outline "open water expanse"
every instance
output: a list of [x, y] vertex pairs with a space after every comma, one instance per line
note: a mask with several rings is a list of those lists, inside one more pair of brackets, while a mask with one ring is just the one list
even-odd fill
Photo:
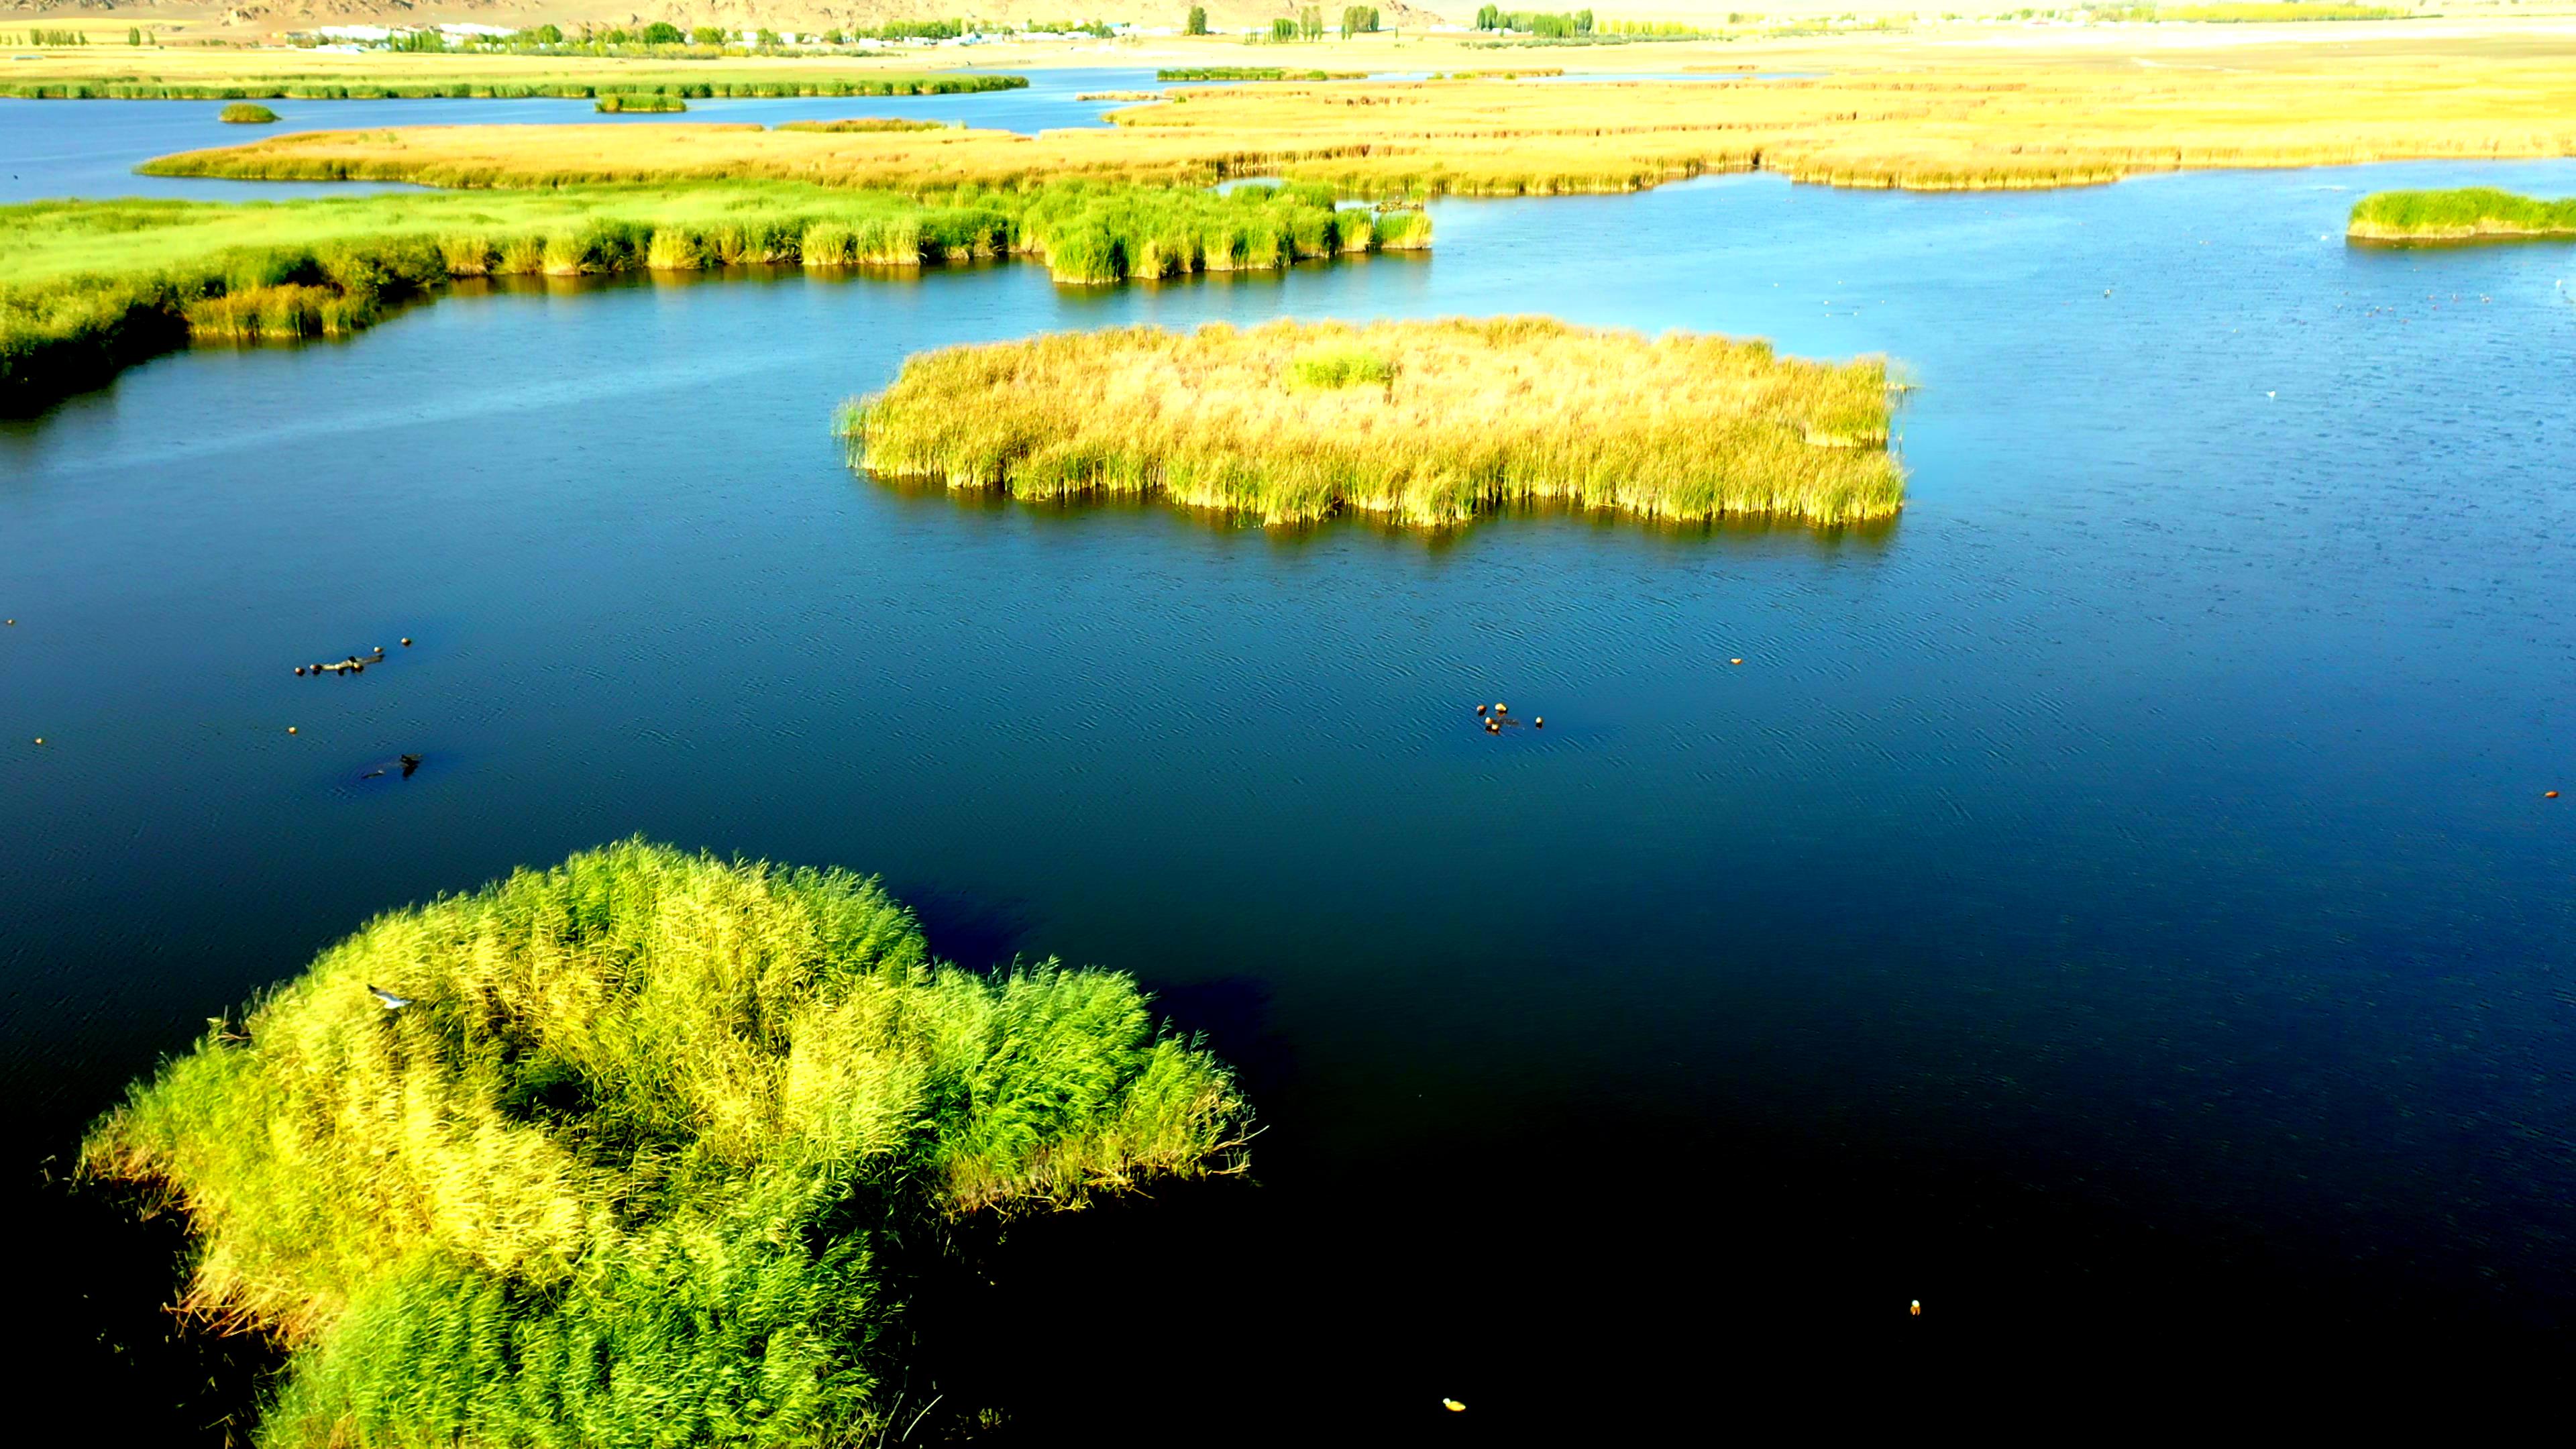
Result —
[[[1805, 188], [1755, 174], [1619, 197], [1440, 204], [1435, 252], [1127, 289], [1060, 290], [1039, 267], [526, 285], [445, 296], [346, 344], [171, 355], [0, 436], [0, 1048], [14, 1201], [70, 1245], [23, 1299], [62, 1323], [70, 1371], [145, 1380], [191, 1361], [95, 1285], [94, 1226], [36, 1179], [128, 1080], [374, 912], [622, 836], [882, 873], [961, 961], [1058, 956], [1130, 970], [1239, 1066], [1262, 1119], [1257, 1187], [1034, 1224], [969, 1319], [975, 1358], [1042, 1406], [1117, 1386], [1159, 1406], [1355, 1426], [1455, 1395], [1488, 1427], [1567, 1410], [1598, 1424], [1677, 1395], [1760, 1396], [1765, 1361], [2029, 1347], [2093, 1357], [2232, 1341], [2388, 1342], [2576, 1332], [2576, 983], [2569, 946], [2576, 792], [2575, 248], [2355, 250], [2340, 235], [2358, 193], [2403, 184], [2576, 192], [2576, 163], [2181, 174], [2044, 194], [1928, 195]], [[1499, 517], [1436, 539], [1344, 523], [1283, 535], [1144, 506], [1005, 506], [875, 482], [846, 468], [829, 414], [923, 347], [1109, 324], [1527, 312], [1587, 323], [1764, 335], [1800, 355], [1891, 354], [1920, 385], [1900, 417], [1912, 501], [1887, 529], [1681, 531], [1560, 515]], [[364, 677], [303, 680], [289, 669], [410, 636]], [[1548, 717], [1545, 733], [1481, 734], [1478, 700]], [[402, 752], [426, 757], [414, 778], [360, 776]]]

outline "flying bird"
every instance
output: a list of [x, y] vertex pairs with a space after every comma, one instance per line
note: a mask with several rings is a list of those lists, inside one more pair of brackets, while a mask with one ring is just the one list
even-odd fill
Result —
[[411, 999], [402, 997], [371, 984], [365, 988], [389, 1012], [397, 1012], [415, 1003]]

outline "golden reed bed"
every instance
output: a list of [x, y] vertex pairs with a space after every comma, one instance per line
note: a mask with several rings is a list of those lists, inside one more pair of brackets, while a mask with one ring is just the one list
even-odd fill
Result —
[[2528, 36], [2513, 42], [2428, 38], [2194, 49], [2173, 45], [2030, 53], [1923, 45], [1828, 52], [1835, 73], [1808, 79], [1556, 83], [1495, 80], [1281, 84], [1182, 91], [1176, 101], [1121, 110], [1116, 130], [1050, 132], [1034, 138], [993, 131], [817, 135], [735, 126], [454, 127], [305, 134], [168, 158], [147, 168], [167, 174], [286, 178], [366, 177], [468, 187], [755, 176], [913, 190], [1078, 177], [1191, 184], [1260, 173], [1323, 181], [1360, 196], [1628, 191], [1706, 172], [1764, 169], [1823, 184], [1924, 189], [2053, 187], [2181, 168], [2331, 164], [2410, 158], [2526, 158], [2576, 154], [2576, 37]]
[[1883, 359], [1830, 364], [1775, 356], [1768, 343], [1672, 332], [1660, 338], [1520, 317], [1350, 324], [1278, 322], [1245, 331], [1214, 323], [1189, 333], [1139, 327], [941, 349], [910, 358], [890, 389], [844, 407], [840, 422], [856, 467], [1030, 499], [1150, 495], [1275, 524], [1305, 524], [1346, 510], [1409, 526], [1450, 526], [1499, 507], [1543, 502], [1684, 523], [1757, 516], [1832, 525], [1889, 517], [1902, 505], [1902, 471], [1887, 449], [1891, 396]]

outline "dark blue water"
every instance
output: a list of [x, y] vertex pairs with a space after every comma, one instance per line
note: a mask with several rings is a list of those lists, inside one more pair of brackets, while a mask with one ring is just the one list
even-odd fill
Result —
[[598, 113], [590, 99], [265, 100], [280, 119], [274, 125], [231, 125], [217, 120], [223, 101], [43, 101], [0, 98], [0, 204], [48, 198], [145, 196], [235, 200], [409, 189], [397, 183], [265, 182], [138, 176], [133, 169], [148, 159], [183, 151], [226, 146], [297, 131], [420, 125], [748, 122], [774, 126], [785, 121], [892, 115], [1034, 134], [1041, 130], [1104, 126], [1104, 113], [1126, 103], [1078, 100], [1086, 92], [1163, 89], [1150, 68], [1031, 69], [1024, 89], [944, 96], [691, 99], [684, 114]]
[[[1036, 267], [516, 288], [446, 297], [348, 344], [169, 356], [0, 436], [0, 976], [0, 1069], [18, 1161], [56, 1150], [133, 1075], [373, 912], [621, 835], [882, 872], [961, 960], [1053, 955], [1132, 970], [1242, 1068], [1264, 1120], [1257, 1193], [1038, 1227], [998, 1303], [1095, 1304], [1098, 1332], [977, 1350], [1022, 1385], [1165, 1373], [1255, 1413], [1292, 1406], [1349, 1421], [1455, 1393], [1497, 1426], [1552, 1407], [1616, 1419], [1694, 1374], [1780, 1355], [2028, 1347], [2090, 1354], [2281, 1333], [2371, 1340], [2576, 1329], [2576, 983], [2568, 970], [2576, 791], [2574, 248], [2360, 251], [2340, 240], [2352, 197], [2391, 184], [2576, 191], [2576, 163], [2186, 174], [2038, 195], [1911, 195], [1726, 178], [1627, 197], [1442, 204], [1435, 253], [1115, 291], [1059, 290]], [[1766, 335], [1801, 355], [1891, 354], [1920, 382], [1900, 423], [1912, 502], [1889, 529], [1667, 531], [1566, 516], [1508, 516], [1435, 539], [1345, 524], [1280, 535], [1138, 507], [994, 506], [852, 476], [827, 421], [921, 347], [1116, 323], [1540, 311], [1587, 323]], [[288, 670], [409, 634], [420, 643], [360, 678], [305, 681]], [[1544, 735], [1483, 736], [1477, 700], [1549, 717]], [[427, 757], [414, 779], [359, 777], [403, 752]]]

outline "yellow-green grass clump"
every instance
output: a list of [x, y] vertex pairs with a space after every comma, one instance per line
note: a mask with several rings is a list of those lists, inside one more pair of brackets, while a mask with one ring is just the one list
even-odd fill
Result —
[[1529, 195], [1636, 190], [1706, 173], [1760, 169], [1819, 184], [1920, 189], [2002, 189], [2109, 183], [2137, 173], [2208, 167], [2307, 166], [2403, 159], [2540, 157], [2576, 155], [2576, 41], [2544, 37], [2504, 50], [2427, 38], [2396, 48], [2288, 42], [2199, 54], [2159, 43], [2150, 53], [2035, 53], [1923, 47], [1897, 58], [1819, 57], [1825, 75], [1732, 83], [1644, 81], [1574, 87], [1495, 81], [1296, 83], [1176, 90], [1167, 102], [1112, 111], [1116, 126], [1021, 135], [970, 127], [912, 134], [844, 135], [708, 126], [471, 126], [301, 134], [159, 159], [150, 172], [255, 179], [372, 179], [467, 187], [765, 177], [914, 191], [968, 184], [1021, 186], [1074, 177], [1190, 186], [1269, 174], [1331, 185], [1344, 196]]
[[2449, 190], [2381, 192], [2357, 201], [2349, 219], [2348, 237], [2355, 240], [2391, 242], [2445, 242], [2576, 236], [2576, 198], [2543, 200], [2491, 188], [2465, 188]]
[[1096, 284], [1209, 270], [1277, 268], [1301, 259], [1428, 244], [1428, 219], [1418, 213], [1338, 209], [1322, 187], [1245, 187], [1229, 193], [1068, 183], [1025, 190], [961, 189], [925, 198], [796, 183], [757, 181], [318, 199], [283, 203], [47, 202], [0, 207], [0, 412], [29, 410], [103, 379], [131, 362], [192, 340], [249, 341], [350, 332], [379, 316], [380, 305], [466, 277], [700, 270], [741, 265], [898, 266], [1011, 255], [1042, 259], [1061, 281]]
[[838, 421], [856, 467], [1030, 499], [1149, 495], [1276, 524], [1301, 524], [1347, 511], [1410, 526], [1451, 526], [1498, 507], [1547, 502], [1680, 522], [1763, 516], [1829, 526], [1891, 516], [1902, 505], [1903, 472], [1888, 450], [1891, 392], [1883, 359], [1834, 364], [1776, 357], [1768, 343], [1674, 332], [1659, 338], [1516, 317], [1351, 324], [1279, 322], [1244, 331], [1214, 323], [1188, 333], [1141, 327], [948, 348], [912, 357], [887, 391], [846, 404]]
[[218, 121], [233, 124], [268, 124], [278, 121], [278, 115], [269, 108], [255, 103], [239, 102], [226, 105], [218, 114]]
[[594, 110], [604, 113], [684, 113], [689, 108], [680, 96], [655, 93], [620, 92], [599, 95], [594, 102]]
[[280, 1337], [290, 1357], [257, 1437], [264, 1446], [814, 1444], [877, 1442], [890, 1414], [904, 1265], [961, 1219], [1070, 1208], [1150, 1181], [1240, 1170], [1247, 1113], [1226, 1068], [1197, 1044], [1160, 1029], [1128, 976], [1047, 963], [984, 976], [934, 961], [914, 918], [872, 882], [843, 873], [728, 862], [633, 841], [375, 920], [164, 1068], [88, 1134], [80, 1165], [88, 1178], [143, 1183], [185, 1211], [197, 1243], [184, 1309]]

